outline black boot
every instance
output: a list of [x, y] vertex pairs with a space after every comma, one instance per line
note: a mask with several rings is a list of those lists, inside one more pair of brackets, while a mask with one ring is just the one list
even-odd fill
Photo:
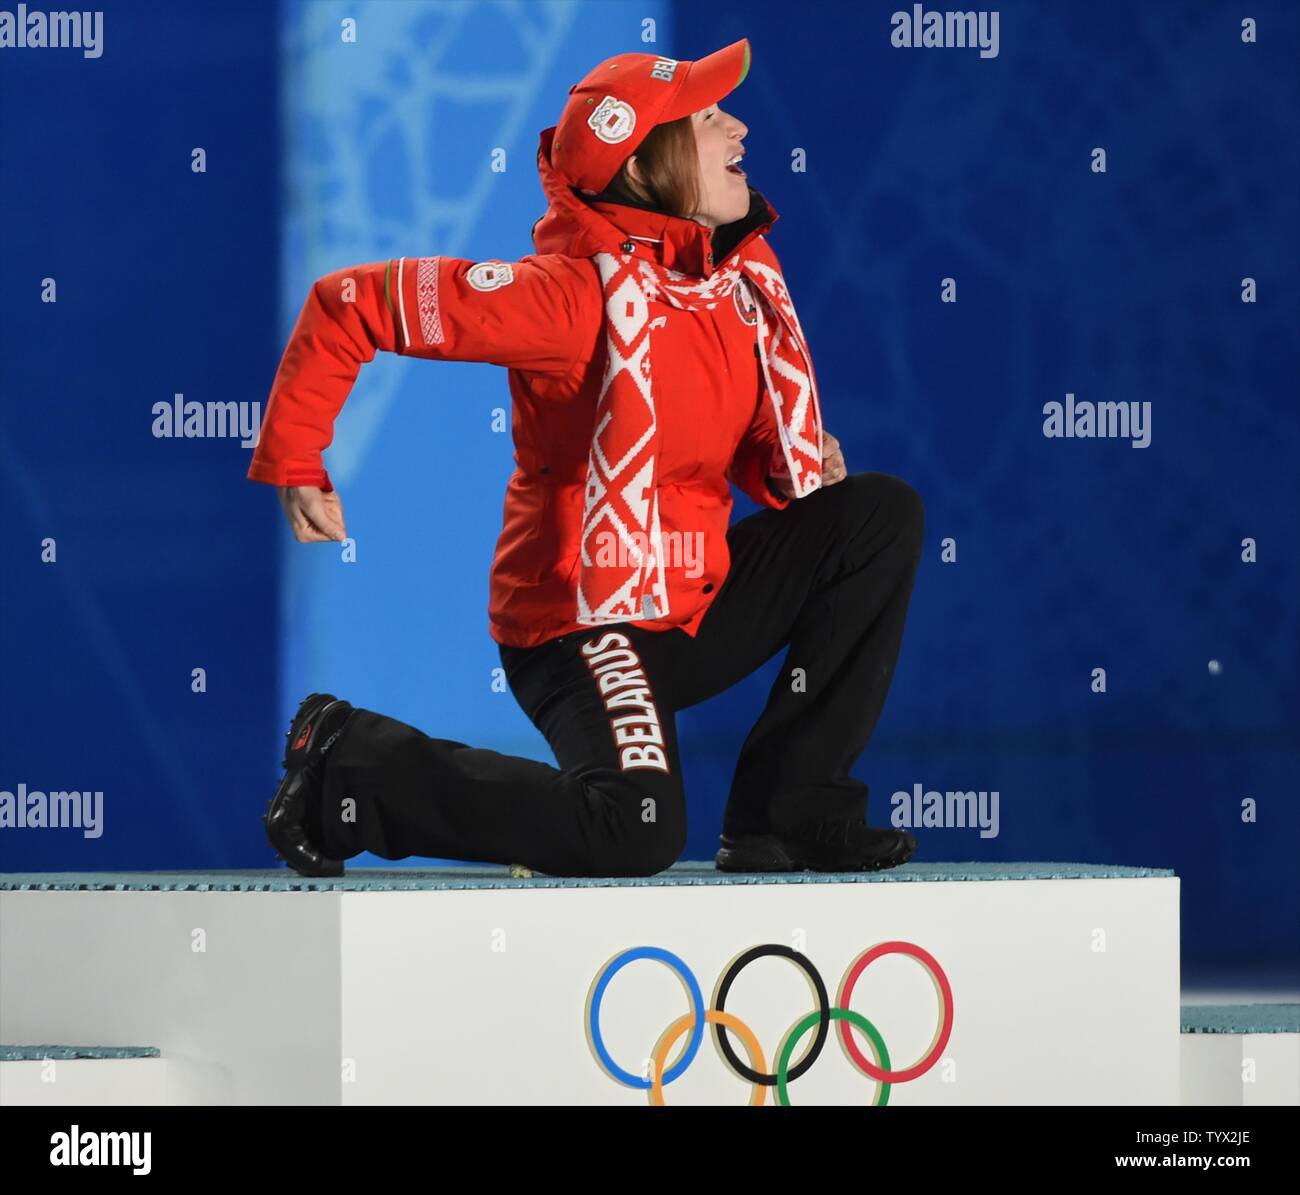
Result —
[[286, 736], [285, 774], [275, 795], [269, 803], [263, 819], [269, 842], [291, 868], [304, 876], [335, 877], [344, 875], [343, 862], [327, 857], [312, 841], [308, 832], [313, 820], [319, 821], [324, 756], [337, 741], [354, 708], [330, 694], [312, 694], [302, 702]]
[[860, 821], [832, 821], [766, 834], [732, 837], [724, 834], [715, 862], [718, 870], [736, 872], [783, 872], [804, 870], [834, 872], [881, 870], [906, 863], [918, 847], [916, 839], [906, 830], [872, 828]]

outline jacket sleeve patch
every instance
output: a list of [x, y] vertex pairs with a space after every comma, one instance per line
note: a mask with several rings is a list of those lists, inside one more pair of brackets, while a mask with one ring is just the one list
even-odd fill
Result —
[[466, 272], [466, 279], [473, 288], [480, 291], [491, 291], [511, 283], [514, 279], [513, 264], [493, 260], [475, 264]]

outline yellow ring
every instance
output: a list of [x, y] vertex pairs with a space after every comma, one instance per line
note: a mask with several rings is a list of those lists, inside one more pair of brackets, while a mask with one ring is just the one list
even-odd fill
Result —
[[[665, 1106], [662, 1082], [665, 1059], [674, 1042], [694, 1027], [694, 1013], [687, 1013], [671, 1024], [661, 1037], [655, 1048], [652, 1058], [654, 1077], [649, 1096], [651, 1106]], [[706, 1023], [725, 1026], [735, 1032], [746, 1049], [752, 1070], [762, 1073], [766, 1071], [766, 1065], [760, 1043], [750, 1028], [732, 1014], [710, 1008], [705, 1015]], [[752, 1090], [749, 1106], [761, 1106], [765, 1102], [766, 1088], [763, 1084], [751, 1084]]]

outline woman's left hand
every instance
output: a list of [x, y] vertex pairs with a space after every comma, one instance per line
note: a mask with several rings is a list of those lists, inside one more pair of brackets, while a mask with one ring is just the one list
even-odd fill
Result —
[[845, 479], [847, 475], [847, 467], [838, 440], [828, 432], [823, 432], [823, 448], [822, 473], [824, 486], [834, 484]]
[[[827, 486], [843, 480], [847, 475], [847, 469], [840, 445], [837, 439], [829, 433], [823, 431], [822, 485]], [[791, 482], [787, 479], [773, 479], [768, 484], [784, 497], [793, 499], [795, 495]]]

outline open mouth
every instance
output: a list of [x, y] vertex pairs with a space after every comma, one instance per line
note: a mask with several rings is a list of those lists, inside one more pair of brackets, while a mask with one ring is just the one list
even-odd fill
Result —
[[730, 173], [737, 175], [742, 178], [746, 177], [744, 170], [740, 165], [741, 157], [738, 155], [726, 164], [726, 170]]

